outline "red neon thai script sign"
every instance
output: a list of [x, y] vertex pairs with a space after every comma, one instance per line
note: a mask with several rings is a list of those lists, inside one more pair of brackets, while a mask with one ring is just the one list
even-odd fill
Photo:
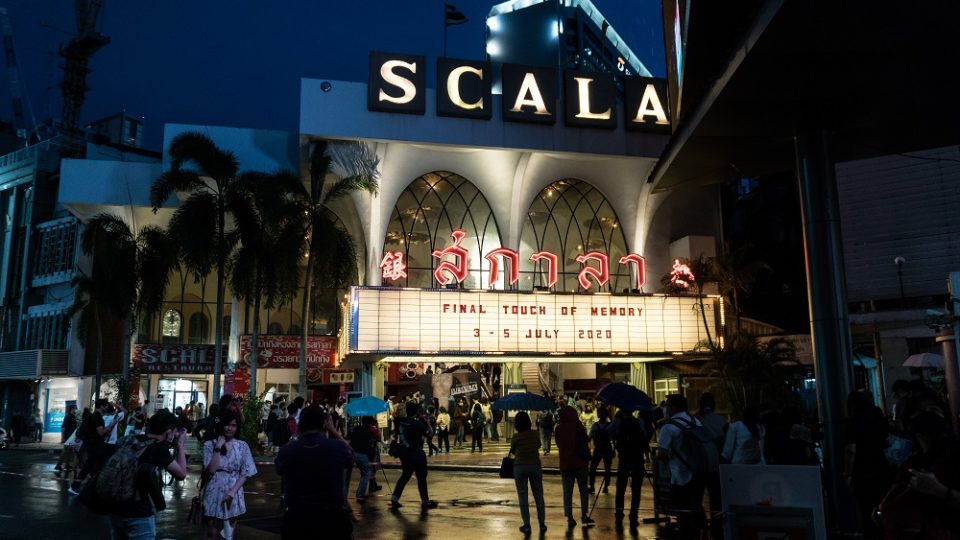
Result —
[[[433, 273], [437, 283], [443, 286], [453, 282], [462, 283], [468, 275], [469, 252], [460, 245], [467, 232], [461, 229], [454, 229], [451, 234], [454, 244], [443, 249], [434, 250], [431, 256], [440, 260]], [[601, 288], [609, 282], [610, 274], [610, 263], [608, 254], [595, 251], [579, 254], [575, 259], [583, 266], [578, 274], [578, 281], [583, 289], [589, 290], [594, 282]], [[519, 268], [520, 254], [515, 250], [501, 247], [490, 251], [484, 257], [489, 263], [489, 277], [488, 286], [492, 288], [495, 284], [501, 271], [501, 266], [504, 266], [504, 278], [510, 286], [519, 281]], [[402, 252], [385, 252], [380, 265], [383, 279], [396, 280], [407, 276], [407, 269]], [[557, 283], [559, 272], [559, 255], [546, 251], [539, 251], [530, 255], [529, 260], [546, 264], [547, 285], [550, 289]], [[617, 262], [621, 265], [630, 265], [634, 267], [636, 276], [636, 289], [645, 285], [645, 259], [640, 255], [632, 253], [621, 257]], [[510, 264], [501, 265], [502, 261]]]

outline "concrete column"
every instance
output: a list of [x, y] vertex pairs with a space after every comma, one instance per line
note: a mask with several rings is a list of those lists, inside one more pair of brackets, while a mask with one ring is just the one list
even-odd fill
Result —
[[851, 356], [852, 346], [847, 308], [839, 207], [834, 165], [830, 156], [828, 135], [824, 132], [814, 132], [795, 137], [795, 151], [804, 235], [804, 243], [810, 319], [820, 419], [823, 425], [823, 443], [825, 476], [830, 514], [841, 535], [855, 533], [858, 529], [855, 517], [853, 499], [844, 481], [843, 470], [845, 402], [853, 380]]

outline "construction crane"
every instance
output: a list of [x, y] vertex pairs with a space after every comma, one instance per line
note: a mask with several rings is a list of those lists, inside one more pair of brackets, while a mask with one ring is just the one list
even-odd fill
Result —
[[87, 91], [86, 78], [90, 71], [88, 64], [91, 57], [100, 49], [109, 43], [110, 39], [96, 30], [96, 26], [102, 6], [102, 0], [75, 0], [77, 23], [77, 35], [65, 44], [60, 46], [60, 55], [65, 59], [63, 80], [60, 84], [63, 98], [63, 109], [61, 121], [61, 128], [64, 133], [74, 135], [78, 133], [80, 112]]
[[13, 124], [17, 136], [27, 142], [28, 127], [25, 120], [20, 78], [14, 46], [12, 23], [6, 8], [0, 8], [0, 28], [2, 28], [2, 36], [13, 112]]

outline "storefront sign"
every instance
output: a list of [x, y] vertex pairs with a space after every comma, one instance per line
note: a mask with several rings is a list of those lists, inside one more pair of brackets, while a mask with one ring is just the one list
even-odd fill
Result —
[[[138, 344], [134, 346], [133, 361], [134, 369], [138, 369], [143, 374], [159, 373], [180, 374], [212, 374], [214, 370], [215, 345], [174, 345]], [[228, 357], [228, 347], [223, 345], [221, 357], [222, 365], [226, 365]]]
[[[467, 279], [469, 264], [469, 252], [460, 245], [467, 234], [463, 229], [454, 229], [451, 234], [453, 240], [452, 244], [442, 249], [437, 249], [432, 252], [432, 257], [439, 260], [434, 269], [434, 277], [439, 285], [444, 286], [450, 283], [461, 283]], [[574, 259], [582, 265], [578, 277], [578, 282], [584, 290], [589, 290], [594, 283], [601, 289], [609, 281], [611, 260], [607, 254], [596, 251], [578, 254]], [[500, 247], [491, 251], [484, 256], [489, 266], [489, 287], [494, 287], [500, 276], [500, 266], [504, 266], [504, 281], [511, 286], [519, 280], [520, 253], [515, 250]], [[405, 264], [402, 252], [385, 252], [379, 266], [384, 280], [396, 280], [407, 276]], [[531, 254], [528, 259], [546, 266], [547, 286], [552, 288], [559, 279], [559, 255], [546, 251], [538, 251]], [[645, 284], [645, 259], [637, 254], [631, 253], [621, 257], [616, 261], [620, 265], [634, 266], [636, 279], [634, 288], [640, 289]]]
[[493, 354], [506, 353], [666, 353], [690, 351], [706, 338], [705, 325], [716, 336], [718, 330], [714, 311], [718, 296], [708, 296], [703, 300], [706, 313], [701, 316], [699, 300], [693, 296], [528, 293], [514, 292], [353, 287], [352, 292], [349, 352], [381, 353]]
[[329, 384], [351, 384], [355, 382], [355, 372], [351, 370], [349, 371], [344, 371], [324, 370], [327, 371], [328, 381]]
[[243, 396], [249, 391], [250, 383], [250, 374], [248, 369], [242, 368], [229, 369], [225, 372], [224, 381], [224, 395]]
[[[426, 58], [422, 56], [377, 52], [370, 52], [367, 110], [422, 115], [426, 109]], [[505, 121], [555, 125], [558, 116], [557, 73], [555, 69], [511, 64], [501, 66], [502, 117]], [[438, 82], [436, 108], [439, 116], [485, 119], [492, 118], [491, 82], [494, 78], [492, 63], [440, 58], [437, 65]], [[568, 69], [563, 75], [565, 125], [576, 127], [593, 127], [611, 129], [617, 126], [616, 110], [617, 92], [612, 75]], [[670, 132], [666, 80], [641, 77], [624, 77], [624, 123], [631, 130]]]
[[[298, 369], [300, 360], [301, 337], [289, 335], [259, 335], [258, 340], [258, 368], [283, 369]], [[307, 367], [335, 367], [337, 363], [336, 338], [331, 336], [307, 336]], [[240, 354], [246, 364], [250, 364], [250, 335], [241, 335], [240, 340]]]

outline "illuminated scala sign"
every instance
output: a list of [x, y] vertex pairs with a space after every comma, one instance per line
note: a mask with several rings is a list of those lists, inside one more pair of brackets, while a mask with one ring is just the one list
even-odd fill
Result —
[[517, 353], [568, 354], [664, 353], [690, 351], [706, 338], [705, 327], [717, 336], [715, 309], [720, 298], [711, 295], [704, 300], [705, 313], [701, 315], [698, 298], [690, 296], [587, 294], [562, 294], [554, 293], [353, 287], [351, 291], [349, 349], [350, 353], [407, 354], [509, 354]]
[[[461, 229], [454, 229], [451, 234], [453, 241], [452, 246], [432, 251], [432, 257], [440, 260], [433, 273], [436, 281], [442, 286], [452, 283], [461, 283], [467, 278], [469, 265], [469, 252], [460, 245], [467, 232]], [[578, 278], [579, 283], [584, 290], [589, 290], [594, 282], [601, 288], [609, 281], [609, 258], [607, 254], [595, 251], [580, 254], [574, 259], [582, 265]], [[517, 251], [507, 248], [499, 248], [489, 252], [483, 257], [489, 263], [489, 279], [488, 286], [492, 288], [498, 279], [502, 260], [510, 263], [504, 270], [509, 285], [515, 284], [519, 279], [519, 266], [520, 256]], [[407, 276], [403, 252], [386, 252], [379, 266], [382, 272], [382, 279], [397, 280]], [[558, 280], [559, 258], [557, 254], [546, 251], [539, 251], [530, 255], [529, 260], [536, 262], [541, 261], [547, 266], [547, 287], [553, 287]], [[642, 256], [635, 254], [621, 256], [617, 263], [621, 265], [634, 265], [636, 273], [636, 289], [642, 287], [645, 282], [645, 262]]]
[[[424, 56], [371, 52], [368, 91], [368, 110], [423, 115], [426, 109], [426, 60]], [[486, 62], [438, 58], [436, 109], [438, 116], [468, 118], [490, 120], [493, 113], [492, 93], [493, 63]], [[555, 69], [503, 63], [500, 69], [502, 93], [502, 117], [505, 121], [555, 125], [558, 114], [558, 81]], [[613, 75], [567, 69], [563, 74], [564, 122], [566, 126], [613, 129], [617, 127], [617, 93]], [[639, 77], [623, 77], [624, 101], [623, 109], [625, 126], [629, 130], [670, 132], [666, 79]]]

